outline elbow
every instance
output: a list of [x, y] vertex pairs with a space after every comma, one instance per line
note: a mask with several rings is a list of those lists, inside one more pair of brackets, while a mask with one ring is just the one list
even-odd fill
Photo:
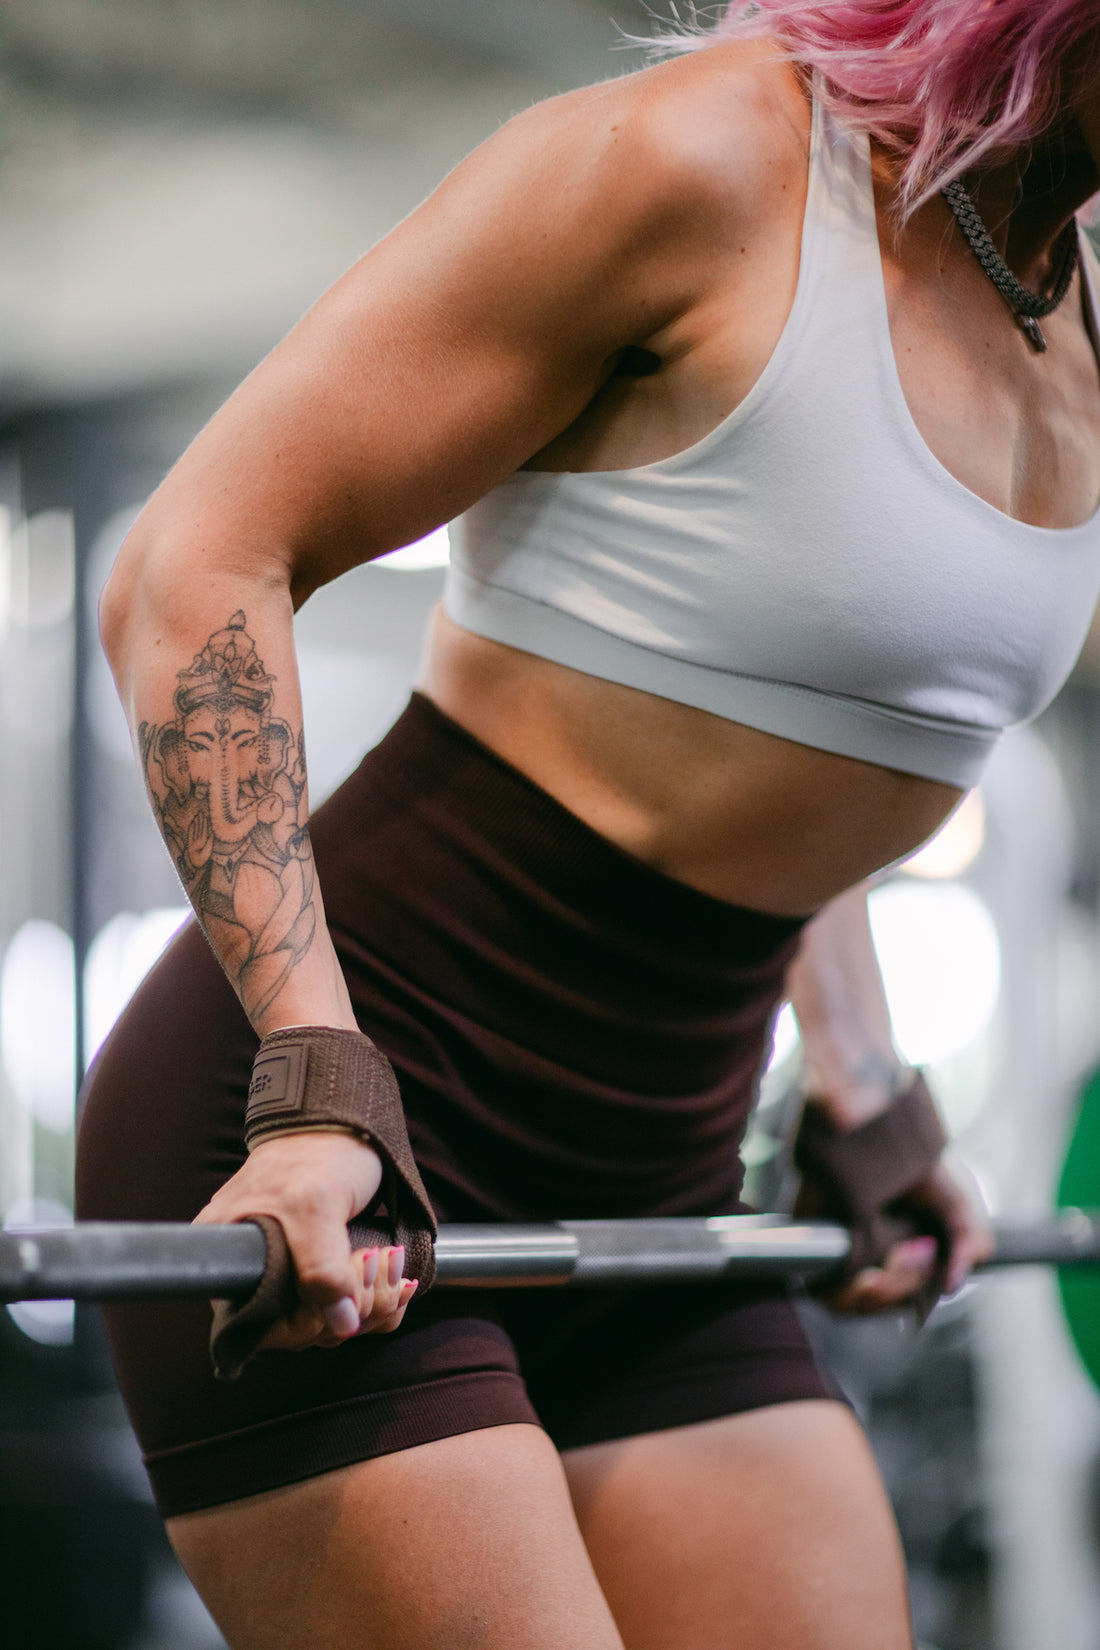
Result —
[[100, 594], [98, 606], [98, 622], [100, 641], [108, 661], [113, 668], [121, 650], [127, 604], [124, 599], [113, 571]]
[[117, 681], [125, 662], [141, 585], [143, 557], [135, 528], [126, 538], [99, 598], [98, 611], [99, 635], [104, 652]]
[[117, 676], [117, 668], [124, 651], [124, 640], [127, 630], [127, 619], [132, 606], [131, 592], [128, 588], [129, 581], [121, 578], [117, 560], [100, 595], [98, 606], [98, 620], [100, 641], [111, 668]]
[[189, 572], [180, 553], [165, 546], [172, 543], [142, 515], [125, 539], [99, 597], [98, 622], [101, 644], [122, 699], [127, 704], [133, 671], [139, 659], [148, 655], [149, 646], [170, 629], [170, 616], [181, 604], [181, 595], [194, 581], [193, 570]]
[[190, 658], [196, 639], [208, 635], [219, 615], [262, 605], [269, 612], [272, 604], [290, 606], [296, 583], [290, 557], [238, 542], [226, 523], [189, 523], [182, 529], [178, 515], [148, 506], [125, 540], [101, 594], [98, 613], [101, 643], [125, 703], [133, 670], [142, 661], [142, 669], [153, 668], [153, 652], [163, 642], [171, 644], [171, 655]]

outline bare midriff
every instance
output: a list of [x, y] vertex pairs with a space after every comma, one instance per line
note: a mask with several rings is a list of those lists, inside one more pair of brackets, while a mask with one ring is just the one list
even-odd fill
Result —
[[597, 678], [471, 634], [437, 609], [421, 687], [442, 710], [614, 844], [657, 870], [716, 898], [781, 915], [809, 915], [845, 889], [913, 851], [942, 823], [963, 794], [956, 788], [804, 746], [650, 694]]

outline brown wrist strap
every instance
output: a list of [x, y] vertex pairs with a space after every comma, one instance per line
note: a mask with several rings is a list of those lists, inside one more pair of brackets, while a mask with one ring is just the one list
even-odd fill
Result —
[[[358, 1032], [321, 1027], [293, 1027], [271, 1033], [263, 1040], [255, 1060], [246, 1113], [245, 1137], [249, 1150], [282, 1132], [301, 1132], [313, 1126], [350, 1128], [380, 1156], [384, 1171], [381, 1193], [390, 1224], [360, 1215], [348, 1228], [354, 1249], [396, 1244], [405, 1246], [405, 1276], [419, 1280], [421, 1295], [430, 1288], [435, 1276], [434, 1242], [438, 1225], [409, 1143], [396, 1076], [388, 1059], [369, 1038]], [[286, 1313], [294, 1301], [293, 1270], [281, 1225], [270, 1217], [258, 1217], [268, 1247], [264, 1276], [254, 1294], [244, 1303], [217, 1302], [210, 1349], [215, 1371], [221, 1378], [234, 1378], [259, 1345], [271, 1324]]]
[[950, 1236], [928, 1210], [905, 1210], [905, 1195], [935, 1168], [948, 1141], [922, 1072], [916, 1071], [908, 1088], [883, 1111], [855, 1129], [841, 1130], [820, 1102], [808, 1097], [793, 1147], [794, 1162], [804, 1178], [799, 1198], [805, 1209], [811, 1202], [816, 1213], [842, 1221], [852, 1229], [852, 1250], [842, 1272], [823, 1279], [823, 1288], [831, 1288], [868, 1266], [880, 1265], [891, 1246], [907, 1237], [924, 1234], [935, 1236], [941, 1260], [918, 1307], [926, 1315], [942, 1290]]

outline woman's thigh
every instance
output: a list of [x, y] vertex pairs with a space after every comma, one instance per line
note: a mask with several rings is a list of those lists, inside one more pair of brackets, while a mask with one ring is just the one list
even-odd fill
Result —
[[892, 1513], [863, 1432], [843, 1404], [815, 1401], [775, 1405], [725, 1418], [566, 1451], [562, 1457], [582, 1534], [627, 1650], [911, 1650], [912, 1642], [904, 1566]]
[[504, 1425], [425, 1444], [342, 1469], [295, 1486], [168, 1521], [172, 1544], [233, 1650], [622, 1650], [622, 1643], [577, 1527], [560, 1458], [544, 1432], [531, 1425]]

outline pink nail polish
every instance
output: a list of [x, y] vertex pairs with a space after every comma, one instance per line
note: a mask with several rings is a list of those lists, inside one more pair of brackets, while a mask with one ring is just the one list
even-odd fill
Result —
[[368, 1286], [373, 1286], [377, 1279], [379, 1269], [380, 1251], [376, 1248], [371, 1250], [364, 1267], [364, 1283]]
[[398, 1283], [402, 1276], [405, 1257], [405, 1246], [398, 1246], [389, 1250], [388, 1269], [388, 1276], [389, 1282], [393, 1287]]
[[323, 1315], [326, 1326], [333, 1334], [343, 1337], [354, 1335], [360, 1326], [360, 1316], [356, 1305], [352, 1297], [345, 1297], [325, 1308]]

